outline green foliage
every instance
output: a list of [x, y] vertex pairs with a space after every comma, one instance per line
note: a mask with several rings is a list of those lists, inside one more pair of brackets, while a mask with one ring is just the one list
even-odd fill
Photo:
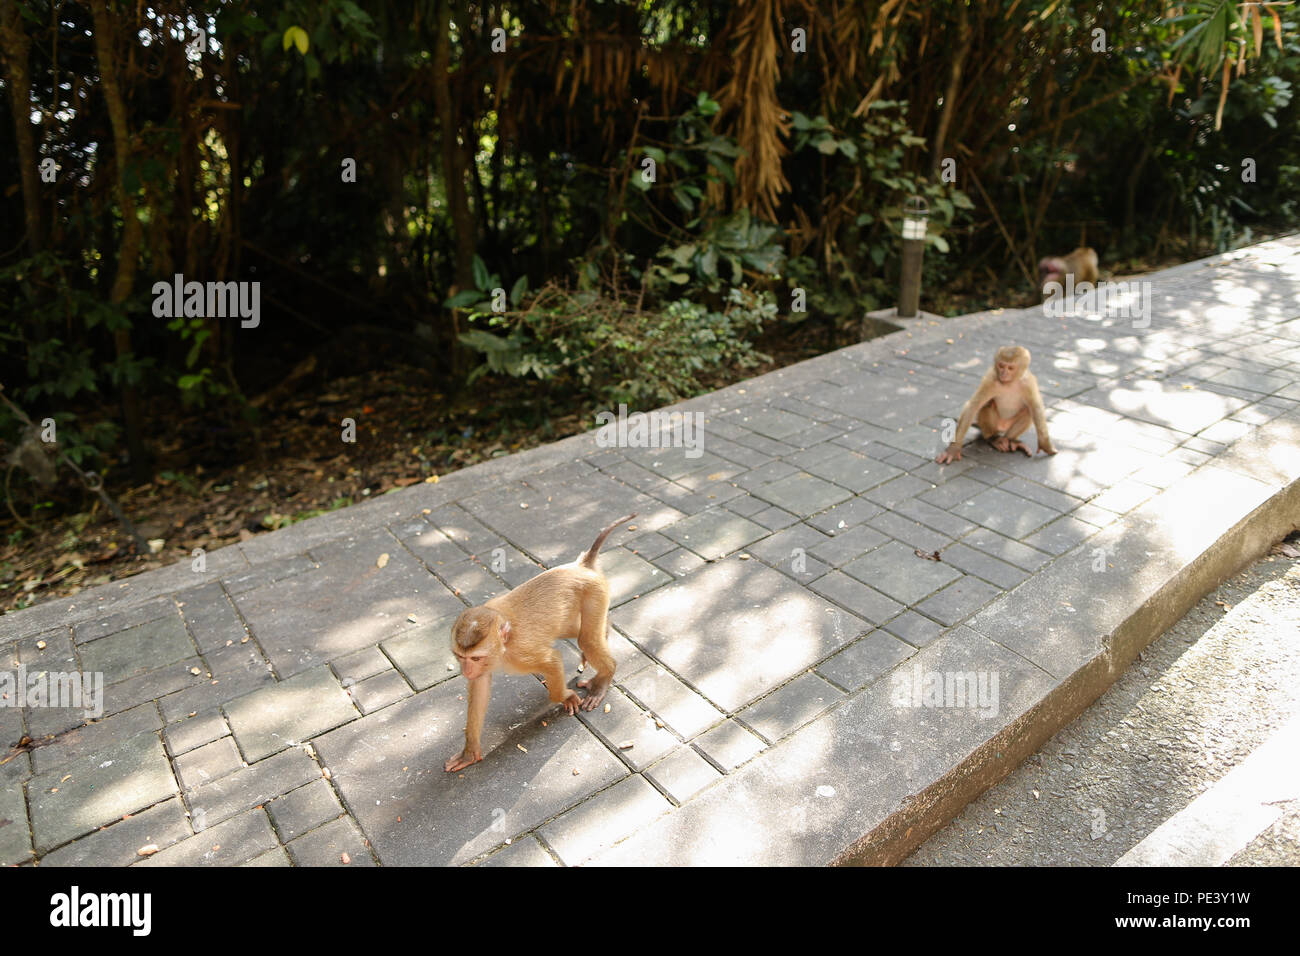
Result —
[[480, 302], [470, 310], [470, 320], [500, 331], [495, 333], [479, 326], [461, 334], [460, 341], [481, 354], [485, 361], [472, 372], [470, 382], [490, 373], [568, 383], [608, 405], [624, 402], [633, 407], [652, 407], [698, 393], [704, 388], [706, 375], [730, 367], [748, 368], [767, 358], [753, 347], [753, 339], [777, 314], [771, 295], [741, 287], [729, 288], [724, 307], [716, 310], [688, 300], [669, 301], [662, 309], [642, 309], [618, 286], [586, 277], [585, 287], [573, 292], [551, 282], [529, 298], [523, 307], [494, 313], [490, 299], [497, 277], [475, 269], [483, 284], [476, 292]]

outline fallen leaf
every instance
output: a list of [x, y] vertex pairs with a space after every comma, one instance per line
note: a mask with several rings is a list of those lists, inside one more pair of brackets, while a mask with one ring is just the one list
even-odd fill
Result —
[[919, 557], [936, 562], [941, 561], [940, 552], [936, 550], [928, 553], [917, 549], [913, 552]]
[[349, 854], [344, 851], [341, 855], [341, 862], [345, 865], [350, 864], [351, 860]]

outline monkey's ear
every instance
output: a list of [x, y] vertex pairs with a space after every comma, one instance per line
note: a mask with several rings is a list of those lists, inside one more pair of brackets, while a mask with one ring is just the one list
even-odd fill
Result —
[[505, 619], [502, 624], [500, 630], [501, 639], [503, 644], [507, 642], [511, 635], [511, 626], [509, 620]]

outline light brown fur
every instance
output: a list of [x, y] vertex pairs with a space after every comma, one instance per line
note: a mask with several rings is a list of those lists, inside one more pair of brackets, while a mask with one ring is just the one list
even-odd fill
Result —
[[963, 440], [972, 422], [978, 425], [984, 438], [998, 451], [1005, 452], [1020, 450], [1032, 458], [1029, 448], [1017, 439], [1033, 424], [1037, 434], [1038, 450], [1050, 455], [1057, 454], [1048, 434], [1043, 403], [1035, 376], [1028, 371], [1031, 356], [1027, 349], [1017, 346], [1008, 346], [997, 350], [993, 365], [985, 374], [975, 392], [963, 407], [954, 437], [948, 448], [935, 459], [937, 463], [942, 464], [961, 460]]
[[1073, 275], [1076, 286], [1082, 283], [1096, 284], [1099, 278], [1097, 253], [1090, 247], [1079, 247], [1063, 257], [1046, 257], [1039, 262], [1040, 284], [1044, 295], [1048, 295], [1046, 286], [1053, 281], [1064, 286], [1066, 275]]
[[[607, 641], [608, 583], [596, 564], [600, 547], [613, 529], [635, 518], [634, 513], [611, 524], [600, 533], [591, 547], [576, 562], [547, 570], [507, 593], [461, 613], [452, 629], [452, 649], [470, 686], [464, 751], [446, 761], [445, 770], [452, 773], [481, 760], [481, 731], [488, 704], [493, 670], [540, 674], [545, 680], [551, 702], [563, 704], [568, 715], [576, 714], [579, 708], [590, 711], [601, 703], [611, 684], [616, 666]], [[596, 677], [579, 682], [579, 686], [591, 689], [584, 700], [565, 685], [562, 657], [553, 645], [557, 640], [576, 636], [583, 659], [595, 667]]]

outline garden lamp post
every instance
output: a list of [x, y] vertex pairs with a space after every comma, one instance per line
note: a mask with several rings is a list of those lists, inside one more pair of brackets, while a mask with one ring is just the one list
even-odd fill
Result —
[[913, 318], [918, 312], [922, 265], [922, 259], [926, 233], [926, 224], [929, 213], [928, 205], [922, 197], [914, 196], [907, 201], [903, 211], [902, 234], [903, 242], [898, 317]]

